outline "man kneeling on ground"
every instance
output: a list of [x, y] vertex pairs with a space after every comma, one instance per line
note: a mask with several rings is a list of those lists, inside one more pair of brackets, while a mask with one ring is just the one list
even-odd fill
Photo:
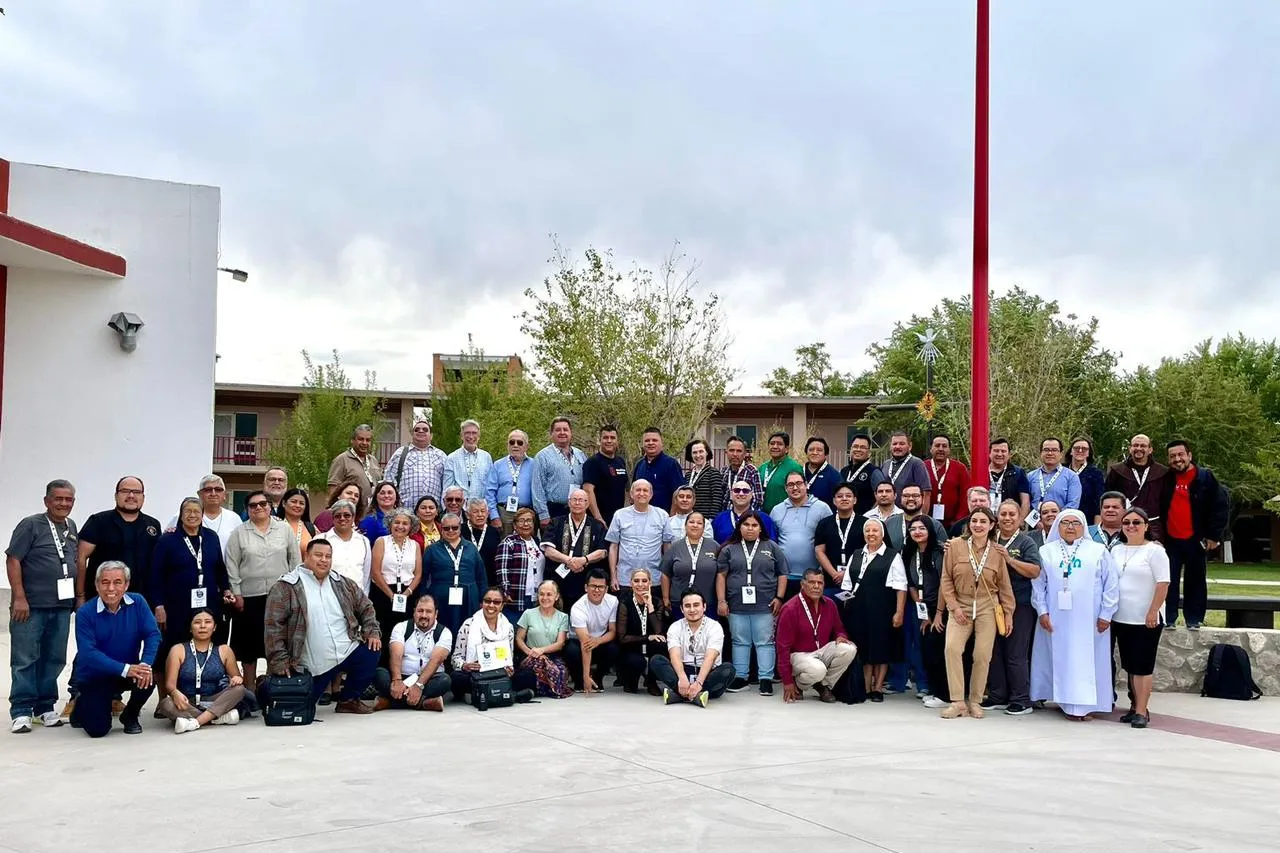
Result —
[[453, 637], [448, 628], [438, 622], [436, 603], [432, 596], [424, 595], [416, 604], [412, 619], [395, 624], [390, 637], [389, 668], [378, 668], [375, 677], [375, 685], [379, 698], [374, 709], [405, 708], [440, 712], [444, 709], [443, 696], [451, 689], [451, 676], [446, 672], [445, 665], [452, 648]]
[[669, 657], [654, 657], [650, 665], [651, 672], [664, 687], [662, 692], [664, 704], [689, 702], [705, 708], [710, 699], [721, 697], [734, 677], [733, 664], [719, 662], [724, 646], [724, 632], [717, 620], [705, 618], [705, 600], [697, 588], [689, 588], [681, 595], [681, 609], [684, 617], [673, 624], [666, 633]]
[[[306, 671], [313, 676], [313, 701], [317, 701], [325, 690], [341, 672], [346, 676], [335, 710], [339, 713], [370, 714], [374, 709], [360, 699], [373, 680], [381, 647], [381, 632], [374, 607], [358, 585], [332, 571], [333, 547], [326, 539], [312, 539], [306, 547], [303, 564], [279, 579], [268, 593], [265, 617], [265, 647], [269, 673], [284, 676]], [[269, 697], [269, 680], [260, 703], [265, 707]]]

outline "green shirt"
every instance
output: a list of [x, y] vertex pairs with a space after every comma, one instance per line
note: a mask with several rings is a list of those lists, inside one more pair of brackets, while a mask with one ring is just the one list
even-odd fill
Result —
[[803, 474], [803, 469], [799, 462], [787, 454], [776, 466], [772, 459], [759, 467], [761, 483], [764, 488], [764, 497], [763, 510], [765, 514], [770, 513], [774, 507], [786, 499], [785, 481], [791, 472], [797, 472]]
[[551, 645], [556, 642], [560, 633], [569, 631], [569, 615], [557, 609], [552, 617], [544, 617], [536, 606], [524, 611], [518, 621], [518, 626], [526, 629], [525, 643], [531, 648]]

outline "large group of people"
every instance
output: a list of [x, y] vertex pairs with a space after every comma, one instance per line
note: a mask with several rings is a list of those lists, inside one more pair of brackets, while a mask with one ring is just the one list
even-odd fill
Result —
[[[314, 701], [354, 715], [388, 709], [443, 710], [447, 699], [464, 703], [504, 677], [516, 702], [590, 695], [611, 687], [698, 706], [754, 686], [765, 697], [781, 682], [783, 702], [882, 703], [887, 694], [911, 692], [946, 719], [1027, 714], [1051, 702], [1070, 720], [1085, 721], [1114, 708], [1115, 657], [1129, 678], [1127, 724], [1145, 727], [1160, 632], [1175, 627], [1181, 604], [1188, 629], [1199, 629], [1206, 613], [1205, 559], [1222, 537], [1228, 513], [1224, 491], [1183, 440], [1168, 442], [1168, 467], [1153, 460], [1149, 438], [1135, 435], [1126, 458], [1103, 472], [1087, 438], [1042, 440], [1039, 467], [1027, 472], [1011, 462], [1009, 441], [992, 440], [988, 476], [977, 475], [952, 456], [947, 436], [932, 437], [928, 459], [914, 456], [908, 434], [893, 433], [884, 463], [873, 463], [869, 436], [854, 436], [846, 467], [834, 468], [826, 439], [812, 436], [795, 459], [787, 432], [770, 434], [764, 464], [754, 465], [742, 438], [729, 438], [720, 468], [707, 441], [691, 440], [679, 461], [666, 452], [661, 430], [646, 428], [633, 466], [620, 457], [617, 429], [603, 428], [591, 457], [575, 446], [569, 419], [551, 423], [546, 446], [531, 456], [529, 435], [513, 429], [500, 459], [479, 448], [480, 424], [463, 422], [460, 448], [449, 455], [433, 446], [430, 423], [420, 421], [383, 469], [372, 454], [372, 429], [360, 424], [329, 470], [326, 506], [313, 519], [308, 491], [289, 487], [287, 471], [271, 467], [239, 516], [227, 508], [224, 480], [206, 475], [166, 525], [145, 513], [142, 479], [127, 475], [116, 484], [115, 505], [75, 525], [72, 483], [55, 479], [45, 488], [44, 509], [17, 524], [6, 553], [11, 602], [12, 732], [70, 724], [97, 738], [111, 731], [114, 714], [127, 734], [141, 731], [142, 705], [160, 688], [155, 717], [169, 719], [178, 734], [239, 722], [270, 700], [271, 676], [311, 675]], [[62, 715], [55, 709], [73, 616], [76, 638], [70, 696]]]

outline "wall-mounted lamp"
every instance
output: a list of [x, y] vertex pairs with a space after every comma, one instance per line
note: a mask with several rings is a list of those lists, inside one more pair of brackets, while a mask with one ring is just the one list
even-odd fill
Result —
[[229, 273], [236, 282], [246, 282], [249, 274], [243, 270], [223, 267], [219, 267], [218, 271]]
[[107, 325], [119, 335], [120, 339], [119, 343], [122, 350], [126, 352], [132, 352], [136, 349], [138, 333], [145, 323], [138, 315], [127, 312], [116, 312], [110, 319]]

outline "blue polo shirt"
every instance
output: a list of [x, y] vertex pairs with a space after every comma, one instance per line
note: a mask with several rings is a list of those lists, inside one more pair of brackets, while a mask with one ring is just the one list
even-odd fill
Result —
[[778, 530], [778, 541], [787, 559], [790, 578], [801, 578], [805, 570], [817, 567], [815, 547], [815, 534], [818, 523], [833, 514], [832, 510], [824, 503], [809, 495], [804, 505], [797, 507], [789, 499], [775, 506], [770, 514]]

